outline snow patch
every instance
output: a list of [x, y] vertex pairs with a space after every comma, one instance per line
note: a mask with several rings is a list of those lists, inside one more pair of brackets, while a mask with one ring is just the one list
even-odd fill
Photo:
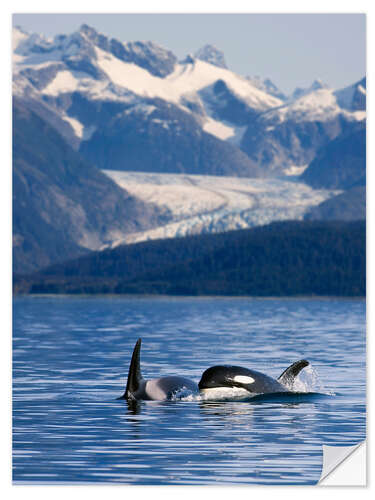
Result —
[[77, 137], [82, 140], [89, 140], [93, 134], [96, 130], [96, 127], [92, 125], [93, 126], [86, 126], [83, 124], [78, 120], [65, 114], [62, 118], [69, 123], [72, 127], [76, 136]]
[[306, 169], [308, 166], [308, 164], [305, 164], [307, 165], [297, 166], [294, 165], [287, 168], [283, 170], [284, 175], [289, 176], [298, 176], [302, 174]]
[[55, 78], [47, 85], [43, 91], [43, 93], [48, 95], [57, 96], [62, 93], [73, 92], [79, 88], [80, 84], [80, 80], [75, 77], [72, 72], [67, 70], [64, 70], [57, 73]]
[[358, 110], [360, 111], [355, 111], [351, 112], [347, 111], [343, 111], [342, 113], [348, 120], [355, 121], [361, 121], [366, 119], [366, 111], [362, 111]]
[[83, 132], [84, 128], [83, 124], [76, 119], [68, 116], [69, 115], [64, 115], [63, 118], [66, 121], [71, 125], [73, 129], [76, 136], [81, 139], [83, 136]]
[[357, 89], [361, 94], [366, 95], [366, 90], [363, 86], [359, 84], [357, 88]]
[[143, 114], [144, 116], [148, 116], [156, 110], [157, 110], [157, 106], [141, 103], [140, 103], [124, 111], [124, 115], [126, 114], [130, 114], [134, 112], [139, 112]]
[[176, 96], [168, 92], [170, 86], [162, 79], [152, 75], [146, 70], [132, 63], [128, 63], [120, 60], [109, 53], [95, 47], [97, 58], [97, 63], [101, 70], [105, 72], [113, 83], [126, 88], [138, 95], [151, 98], [159, 97], [166, 100], [175, 100]]
[[236, 126], [226, 124], [225, 122], [216, 120], [211, 117], [207, 117], [207, 118], [202, 128], [208, 133], [217, 137], [220, 139], [225, 140], [232, 139], [236, 136], [236, 132], [239, 127], [234, 127]]

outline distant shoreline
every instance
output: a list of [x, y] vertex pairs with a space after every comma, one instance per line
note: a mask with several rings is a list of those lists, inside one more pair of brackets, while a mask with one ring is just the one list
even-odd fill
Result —
[[90, 294], [84, 293], [80, 294], [72, 293], [43, 293], [39, 294], [35, 293], [13, 293], [13, 299], [22, 297], [35, 298], [98, 298], [119, 299], [123, 298], [132, 299], [157, 299], [161, 300], [165, 299], [182, 300], [189, 299], [209, 300], [213, 299], [218, 300], [234, 300], [243, 299], [256, 301], [259, 300], [288, 300], [292, 301], [307, 300], [327, 301], [336, 300], [357, 300], [361, 301], [366, 300], [366, 295], [340, 296], [330, 296], [324, 295], [320, 296], [314, 295], [286, 296], [263, 296], [233, 295], [178, 295], [156, 294], [112, 294], [94, 293]]

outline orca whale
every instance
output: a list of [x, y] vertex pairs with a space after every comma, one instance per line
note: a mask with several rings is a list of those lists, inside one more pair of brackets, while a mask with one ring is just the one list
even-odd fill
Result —
[[126, 388], [124, 394], [116, 399], [125, 399], [129, 401], [133, 400], [158, 400], [160, 401], [172, 399], [174, 395], [180, 391], [187, 390], [195, 393], [199, 392], [197, 384], [189, 379], [178, 376], [168, 376], [150, 380], [146, 380], [142, 377], [140, 363], [141, 339], [138, 339], [134, 348], [130, 365], [129, 370]]
[[290, 366], [279, 376], [277, 380], [258, 371], [238, 366], [221, 365], [210, 367], [204, 372], [198, 385], [199, 389], [203, 394], [224, 396], [225, 393], [233, 397], [247, 397], [259, 394], [282, 393], [290, 392], [295, 378], [303, 368], [309, 365], [308, 360], [299, 360]]

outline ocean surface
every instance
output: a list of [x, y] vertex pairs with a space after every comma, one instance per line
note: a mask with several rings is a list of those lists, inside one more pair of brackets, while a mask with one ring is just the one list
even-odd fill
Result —
[[[366, 434], [365, 301], [346, 299], [284, 299], [218, 298], [25, 296], [15, 298], [13, 321], [13, 482], [18, 483], [68, 483], [188, 485], [317, 484], [322, 468], [322, 445], [351, 446], [363, 440]], [[299, 395], [261, 398], [244, 401], [207, 400], [200, 396], [186, 395], [181, 399], [163, 402], [145, 401], [132, 405], [123, 400], [116, 400], [124, 391], [130, 359], [135, 342], [142, 337], [141, 365], [144, 378], [181, 374], [198, 382], [203, 371], [214, 364], [233, 364], [255, 369], [277, 378], [292, 362], [305, 357], [311, 364], [300, 375], [296, 385]]]

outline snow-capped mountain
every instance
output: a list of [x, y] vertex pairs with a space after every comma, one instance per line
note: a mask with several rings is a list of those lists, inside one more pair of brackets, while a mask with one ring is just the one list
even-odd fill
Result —
[[[148, 41], [120, 41], [100, 33], [85, 24], [74, 33], [59, 35], [51, 39], [16, 28], [13, 32], [13, 92], [20, 110], [33, 117], [18, 138], [21, 157], [23, 141], [29, 142], [31, 121], [48, 131], [47, 140], [34, 141], [30, 179], [20, 183], [26, 190], [30, 210], [17, 195], [15, 212], [33, 216], [19, 218], [18, 244], [23, 245], [19, 260], [20, 270], [27, 259], [30, 269], [49, 259], [60, 258], [67, 248], [74, 252], [118, 242], [248, 227], [286, 218], [302, 218], [311, 207], [330, 199], [334, 192], [314, 189], [293, 181], [280, 180], [279, 176], [300, 174], [335, 139], [339, 141], [365, 126], [366, 83], [364, 79], [344, 89], [331, 89], [317, 80], [307, 89], [297, 91], [288, 98], [268, 79], [241, 77], [226, 67], [224, 55], [216, 48], [207, 46], [180, 62], [170, 50]], [[54, 229], [43, 231], [43, 238], [31, 241], [34, 222], [50, 216], [45, 207], [51, 202], [39, 182], [35, 200], [27, 184], [41, 178], [40, 171], [48, 167], [47, 182], [53, 203], [53, 214], [61, 211], [64, 197], [65, 218], [54, 217]], [[67, 165], [59, 158], [57, 163], [64, 182], [55, 179], [52, 160], [44, 161], [58, 141], [57, 154], [63, 157], [68, 151], [78, 169], [81, 161], [93, 168], [86, 186], [82, 175], [66, 176]], [[171, 194], [165, 189], [159, 190], [158, 201], [145, 198], [143, 193], [155, 188], [154, 180], [149, 182], [147, 175], [173, 175], [173, 189], [186, 197], [183, 201], [176, 199], [169, 205], [163, 201]], [[93, 201], [102, 178], [105, 185], [111, 185], [108, 198], [102, 193], [102, 207], [106, 214], [94, 214]], [[51, 233], [57, 234], [53, 252], [46, 255], [42, 240], [49, 246]], [[24, 179], [23, 160], [16, 165], [18, 179]], [[110, 172], [111, 181], [98, 172], [96, 168]], [[38, 258], [24, 250], [38, 248]], [[80, 196], [84, 196], [87, 205], [80, 206]], [[130, 221], [117, 220], [129, 214]], [[340, 158], [335, 158], [335, 165], [340, 166]], [[337, 157], [341, 148], [333, 148]], [[74, 198], [70, 199], [69, 190], [74, 191]], [[230, 178], [230, 185], [226, 185], [225, 176]], [[194, 207], [203, 209], [196, 214]], [[129, 192], [123, 182], [131, 187]]]
[[[288, 101], [270, 80], [244, 78], [226, 68], [224, 56], [218, 49], [208, 45], [180, 63], [172, 52], [151, 42], [122, 42], [99, 33], [86, 24], [70, 35], [59, 35], [52, 39], [15, 29], [13, 36], [14, 58], [14, 91], [18, 96], [35, 101], [72, 146], [79, 148], [92, 159], [100, 137], [103, 150], [109, 149], [107, 125], [126, 111], [128, 123], [132, 115], [137, 119], [138, 114], [131, 111], [142, 106], [165, 107], [167, 102], [176, 124], [190, 116], [196, 130], [193, 149], [213, 152], [212, 146], [206, 147], [207, 135], [216, 137], [217, 148], [222, 149], [221, 142], [227, 142], [226, 150], [233, 158], [233, 173], [240, 175], [241, 168], [249, 176], [250, 168], [245, 157], [259, 165], [264, 175], [278, 175], [289, 170], [291, 166], [303, 166], [310, 162], [317, 150], [349, 127], [353, 122], [363, 120], [365, 88], [362, 84], [350, 90], [336, 91], [328, 88], [318, 80], [308, 89], [298, 89]], [[169, 127], [167, 142], [172, 146], [184, 132], [183, 122], [181, 127]], [[157, 127], [165, 134], [167, 122], [149, 114], [152, 131]], [[176, 164], [176, 171], [198, 172], [183, 161]], [[120, 154], [125, 158], [129, 156], [129, 144], [124, 141]], [[199, 160], [202, 174], [213, 172], [204, 162]], [[122, 169], [135, 170], [131, 162], [123, 162]], [[303, 139], [313, 131], [312, 145]], [[150, 150], [147, 163], [152, 164], [154, 151]], [[220, 153], [210, 155], [209, 163], [220, 157]], [[144, 140], [152, 139], [146, 126]], [[217, 171], [228, 172], [228, 168], [221, 167]], [[169, 151], [163, 150], [160, 154], [170, 156]], [[95, 147], [90, 153], [90, 144]], [[239, 147], [246, 156], [238, 152]], [[254, 176], [260, 173], [254, 169]]]
[[[36, 82], [43, 95], [55, 95], [84, 90], [90, 93], [93, 98], [109, 98], [112, 93], [113, 100], [118, 100], [119, 96], [110, 84], [133, 93], [140, 97], [159, 98], [183, 105], [187, 94], [194, 94], [218, 81], [222, 80], [237, 94], [259, 111], [281, 104], [278, 100], [257, 89], [246, 80], [223, 67], [219, 67], [197, 58], [189, 58], [187, 62], [178, 64], [172, 53], [150, 42], [132, 42], [122, 43], [105, 37], [84, 24], [80, 30], [68, 36], [64, 35], [56, 36], [52, 41], [37, 35], [27, 35], [16, 28], [14, 32], [14, 69], [16, 75], [28, 75], [28, 70], [33, 69], [35, 81], [40, 71], [41, 81]], [[46, 78], [45, 69], [52, 66], [55, 70]], [[164, 64], [163, 68], [153, 69], [157, 63]], [[107, 94], [102, 95], [103, 90], [107, 90]]]
[[332, 89], [323, 87], [313, 91], [305, 93], [298, 98], [293, 100], [289, 103], [284, 105], [265, 114], [268, 120], [275, 120], [278, 124], [288, 120], [293, 120], [297, 122], [329, 121], [341, 114], [349, 121], [361, 121], [366, 118], [364, 110], [347, 110], [340, 106], [336, 95], [339, 94]]
[[[259, 115], [247, 129], [240, 144], [241, 149], [247, 153], [252, 160], [260, 166], [264, 165], [269, 171], [276, 173], [285, 172], [286, 166], [291, 164], [302, 166], [310, 163], [315, 157], [320, 148], [324, 147], [338, 136], [353, 132], [365, 122], [366, 116], [365, 107], [348, 109], [342, 106], [339, 96], [350, 94], [348, 88], [338, 92], [333, 89], [322, 87], [303, 94], [296, 99], [292, 99], [279, 107], [271, 109]], [[357, 88], [358, 84], [349, 88]]]
[[212, 45], [208, 44], [198, 50], [195, 54], [195, 58], [204, 61], [221, 68], [228, 69], [225, 59], [224, 53]]
[[335, 92], [335, 96], [338, 104], [344, 109], [351, 111], [366, 111], [366, 78], [363, 79], [348, 87], [339, 90]]
[[[260, 175], [246, 154], [240, 151], [238, 146], [246, 127], [246, 122], [254, 115], [281, 104], [280, 100], [260, 90], [243, 78], [226, 69], [195, 58], [189, 58], [180, 64], [172, 53], [150, 42], [129, 42], [123, 43], [100, 34], [84, 24], [78, 31], [70, 35], [60, 35], [50, 40], [37, 35], [28, 35], [18, 29], [14, 29], [14, 93], [20, 97], [33, 100], [33, 108], [39, 107], [43, 113], [51, 119], [50, 124], [56, 126], [73, 147], [79, 147], [91, 160], [98, 145], [98, 136], [91, 140], [96, 132], [102, 139], [103, 150], [109, 149], [107, 125], [127, 112], [127, 123], [132, 117], [137, 121], [139, 106], [152, 106], [161, 110], [169, 106], [169, 121], [173, 120], [179, 127], [167, 127], [167, 122], [150, 115], [153, 131], [158, 128], [172, 148], [176, 143], [181, 147], [180, 137], [184, 135], [186, 120], [193, 124], [195, 140], [186, 143], [187, 151], [180, 150], [181, 161], [176, 162], [176, 170], [197, 173], [196, 168], [200, 169], [200, 173], [233, 173], [240, 175]], [[185, 160], [190, 150], [202, 151], [195, 166]], [[129, 157], [130, 144], [123, 141], [120, 156]], [[156, 163], [152, 147], [149, 151], [148, 164]], [[154, 135], [148, 136], [150, 127], [146, 127], [144, 140], [151, 143]], [[122, 168], [133, 170], [137, 168], [129, 162], [123, 162]], [[163, 149], [161, 155], [172, 159], [176, 156]], [[214, 163], [222, 163], [213, 169], [209, 166]], [[90, 144], [95, 148], [90, 151]]]
[[323, 82], [319, 79], [316, 79], [311, 85], [310, 87], [304, 88], [297, 87], [293, 92], [290, 99], [292, 101], [309, 94], [318, 90], [324, 89], [328, 89], [329, 87], [328, 85]]
[[268, 78], [264, 79], [258, 76], [248, 76], [247, 78], [254, 86], [267, 93], [283, 101], [287, 101], [287, 96]]
[[[34, 70], [32, 85], [36, 83], [43, 96], [54, 96], [77, 91], [86, 92], [93, 98], [120, 100], [128, 98], [131, 92], [140, 97], [165, 99], [183, 106], [189, 99], [189, 94], [195, 94], [219, 80], [223, 81], [237, 94], [259, 111], [280, 104], [278, 100], [255, 88], [243, 78], [222, 67], [220, 68], [199, 59], [191, 58], [189, 62], [177, 64], [173, 54], [150, 42], [134, 42], [122, 43], [99, 34], [84, 24], [80, 30], [69, 36], [61, 35], [50, 41], [38, 35], [28, 35], [15, 28], [14, 67], [16, 76], [22, 75], [28, 77], [30, 70]], [[152, 63], [164, 64], [163, 69], [150, 69]], [[46, 67], [54, 69], [46, 77]]]

